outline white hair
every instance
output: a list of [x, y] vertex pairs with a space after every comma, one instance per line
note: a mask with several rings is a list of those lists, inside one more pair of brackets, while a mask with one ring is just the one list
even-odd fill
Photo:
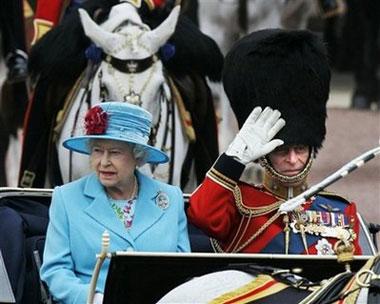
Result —
[[138, 166], [141, 166], [145, 164], [148, 156], [148, 153], [146, 149], [142, 146], [137, 144], [129, 143], [128, 144], [131, 148], [135, 158]]
[[[130, 148], [133, 154], [137, 164], [138, 167], [143, 166], [146, 162], [148, 155], [147, 149], [143, 146], [138, 144], [127, 142], [121, 141], [125, 144]], [[87, 144], [88, 144], [88, 149], [90, 152], [94, 144], [94, 141], [101, 140], [103, 139], [90, 139]]]

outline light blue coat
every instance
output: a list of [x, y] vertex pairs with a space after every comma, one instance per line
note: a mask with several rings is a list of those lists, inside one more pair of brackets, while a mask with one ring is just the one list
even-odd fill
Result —
[[[95, 175], [90, 175], [60, 187], [55, 188], [50, 209], [50, 220], [48, 228], [41, 272], [42, 280], [46, 282], [54, 298], [60, 303], [85, 303], [89, 289], [89, 284], [96, 261], [96, 256], [101, 250], [101, 240], [103, 232], [107, 230], [110, 235], [110, 247], [109, 251], [124, 250], [155, 252], [186, 252], [190, 251], [186, 219], [182, 194], [179, 188], [162, 183], [137, 172], [139, 187], [138, 197], [135, 207], [135, 214], [132, 226], [128, 232], [111, 207], [103, 187]], [[96, 291], [103, 292], [110, 260], [106, 259], [99, 275]], [[169, 199], [169, 204], [166, 210], [157, 206], [156, 197], [159, 192], [166, 193]]]

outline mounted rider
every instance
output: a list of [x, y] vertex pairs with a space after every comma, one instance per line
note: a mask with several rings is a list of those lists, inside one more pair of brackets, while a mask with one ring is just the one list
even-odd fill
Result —
[[[321, 192], [303, 204], [301, 208], [283, 215], [277, 210], [283, 202], [305, 191], [308, 187], [307, 178], [311, 169], [313, 161], [325, 138], [326, 105], [330, 88], [330, 71], [324, 45], [316, 35], [308, 31], [290, 31], [275, 29], [269, 29], [252, 33], [238, 41], [226, 56], [223, 77], [224, 88], [237, 118], [240, 130], [226, 152], [222, 154], [210, 170], [201, 186], [192, 194], [188, 211], [190, 222], [212, 237], [214, 249], [220, 252], [307, 254], [333, 255], [340, 245], [346, 245], [354, 254], [362, 254], [358, 241], [359, 225], [355, 204], [333, 193]], [[239, 180], [246, 165], [251, 162], [259, 162], [265, 169], [264, 182], [260, 185], [252, 185]]]
[[[87, 77], [86, 70], [88, 66], [88, 49], [91, 42], [84, 33], [78, 14], [75, 10], [65, 18], [62, 23], [45, 34], [32, 48], [30, 59], [30, 68], [32, 80], [37, 82], [24, 125], [24, 138], [19, 183], [20, 187], [42, 187], [60, 185], [63, 181], [54, 140], [56, 136], [55, 131], [66, 103], [72, 93], [80, 90], [80, 78]], [[213, 107], [211, 93], [207, 85], [205, 76], [215, 81], [220, 80], [223, 57], [215, 42], [209, 37], [201, 33], [197, 27], [180, 15], [176, 29], [169, 42], [176, 51], [168, 57], [170, 51], [161, 49], [159, 54], [165, 68], [175, 84], [186, 108], [192, 117], [192, 122], [197, 141], [191, 144], [185, 159], [195, 160], [195, 172], [200, 183], [208, 169], [218, 156], [218, 144], [217, 144], [215, 115]], [[166, 18], [168, 9], [164, 6], [157, 11], [152, 11], [147, 2], [157, 4], [163, 1], [134, 1], [130, 0], [129, 3], [135, 4], [143, 22], [154, 28]], [[83, 3], [83, 7], [94, 21], [99, 24], [105, 21], [116, 1], [92, 0]], [[186, 184], [186, 178], [190, 170], [190, 166], [183, 166], [182, 170], [181, 183]], [[49, 181], [45, 182], [47, 176]]]

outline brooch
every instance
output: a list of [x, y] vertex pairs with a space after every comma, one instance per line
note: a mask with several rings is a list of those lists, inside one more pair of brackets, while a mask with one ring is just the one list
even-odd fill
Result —
[[169, 206], [169, 198], [167, 194], [161, 191], [159, 191], [156, 196], [155, 199], [156, 204], [160, 209], [164, 210], [168, 208]]

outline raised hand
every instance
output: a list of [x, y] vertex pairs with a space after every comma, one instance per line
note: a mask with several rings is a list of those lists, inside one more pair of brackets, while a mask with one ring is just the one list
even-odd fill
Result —
[[228, 148], [226, 152], [227, 155], [232, 156], [242, 163], [247, 164], [258, 159], [274, 150], [277, 147], [283, 144], [283, 141], [279, 139], [273, 139], [276, 134], [285, 126], [285, 120], [281, 118], [281, 114], [278, 110], [274, 110], [267, 106], [263, 111], [261, 107], [255, 107], [236, 136]]

